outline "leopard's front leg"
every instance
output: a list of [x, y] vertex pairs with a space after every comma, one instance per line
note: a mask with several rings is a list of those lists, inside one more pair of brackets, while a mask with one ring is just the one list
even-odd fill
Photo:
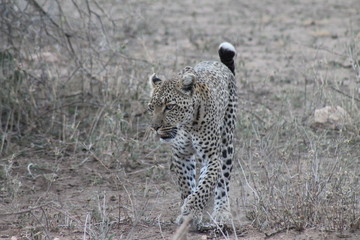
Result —
[[181, 194], [181, 199], [184, 201], [191, 193], [195, 191], [196, 187], [195, 174], [196, 169], [195, 168], [195, 151], [192, 145], [191, 137], [188, 133], [183, 130], [179, 130], [175, 140], [173, 141], [172, 146], [173, 155], [170, 168], [175, 175], [177, 179], [178, 184]]
[[185, 216], [192, 213], [194, 220], [194, 224], [199, 224], [202, 219], [202, 213], [211, 196], [213, 196], [214, 190], [216, 186], [220, 170], [221, 170], [221, 161], [218, 155], [217, 146], [217, 136], [213, 136], [209, 136], [215, 141], [209, 144], [209, 142], [200, 140], [196, 137], [193, 141], [194, 147], [198, 155], [201, 159], [202, 167], [200, 175], [198, 184], [195, 191], [190, 194], [185, 200], [181, 209], [181, 215]]

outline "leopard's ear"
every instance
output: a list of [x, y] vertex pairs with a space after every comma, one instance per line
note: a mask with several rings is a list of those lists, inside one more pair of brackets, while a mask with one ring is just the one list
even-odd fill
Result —
[[181, 85], [181, 90], [185, 93], [189, 95], [192, 95], [194, 84], [195, 86], [196, 79], [196, 75], [194, 69], [190, 67], [186, 67], [182, 72]]
[[193, 88], [196, 78], [196, 76], [194, 74], [190, 73], [185, 73], [182, 78], [182, 84], [181, 88], [183, 91], [188, 93], [192, 93]]
[[154, 72], [149, 78], [149, 84], [151, 88], [151, 95], [153, 91], [153, 90], [162, 84], [162, 80], [159, 77], [158, 78]]

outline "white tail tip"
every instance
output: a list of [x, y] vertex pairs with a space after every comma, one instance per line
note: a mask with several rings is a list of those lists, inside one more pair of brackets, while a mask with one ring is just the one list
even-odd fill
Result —
[[235, 52], [236, 53], [235, 47], [230, 43], [228, 42], [224, 42], [219, 45], [219, 49], [223, 49], [222, 48], [232, 52]]

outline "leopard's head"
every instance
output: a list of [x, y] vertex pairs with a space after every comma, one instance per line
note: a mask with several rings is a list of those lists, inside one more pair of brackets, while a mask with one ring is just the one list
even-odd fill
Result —
[[171, 140], [176, 136], [177, 132], [180, 127], [193, 122], [194, 110], [193, 91], [197, 76], [192, 67], [187, 67], [176, 76], [168, 80], [162, 80], [154, 74], [149, 79], [151, 88], [152, 88], [150, 101], [148, 105], [148, 108], [152, 115], [152, 121], [151, 126], [162, 140]]

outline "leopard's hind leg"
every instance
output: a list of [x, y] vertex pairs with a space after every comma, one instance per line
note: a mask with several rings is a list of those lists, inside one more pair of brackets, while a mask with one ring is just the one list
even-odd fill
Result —
[[234, 147], [233, 142], [235, 126], [236, 106], [236, 96], [233, 91], [227, 108], [225, 114], [221, 128], [221, 137], [219, 151], [219, 155], [221, 156], [222, 166], [215, 191], [214, 202], [214, 208], [212, 216], [215, 221], [219, 224], [224, 224], [230, 220], [231, 216], [229, 198], [229, 187], [234, 158]]

